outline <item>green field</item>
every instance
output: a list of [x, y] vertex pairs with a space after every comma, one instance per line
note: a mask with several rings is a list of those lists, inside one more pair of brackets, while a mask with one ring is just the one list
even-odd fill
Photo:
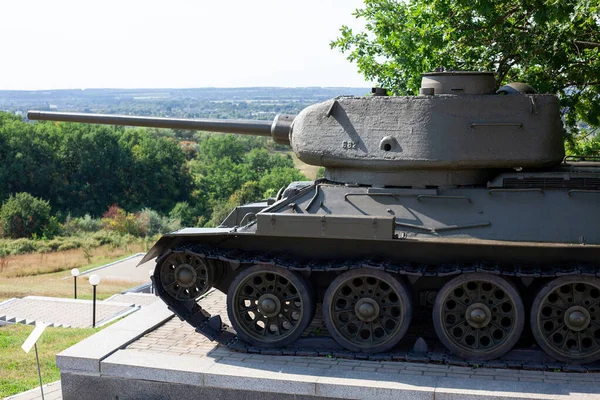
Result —
[[[0, 398], [10, 396], [39, 386], [35, 356], [33, 348], [27, 355], [20, 347], [35, 327], [26, 325], [17, 324], [0, 327]], [[38, 343], [38, 347], [42, 377], [44, 384], [60, 379], [60, 372], [55, 363], [55, 355], [102, 329], [82, 328], [50, 328], [46, 329]]]

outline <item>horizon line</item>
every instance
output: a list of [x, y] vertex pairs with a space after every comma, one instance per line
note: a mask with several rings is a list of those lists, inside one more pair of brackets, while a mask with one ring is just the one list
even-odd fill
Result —
[[40, 92], [44, 91], [48, 92], [55, 91], [76, 91], [99, 90], [197, 90], [210, 89], [219, 90], [254, 89], [337, 89], [341, 88], [348, 89], [369, 89], [372, 87], [366, 86], [363, 87], [359, 86], [242, 86], [230, 87], [208, 86], [203, 87], [152, 87], [144, 88], [140, 87], [134, 88], [118, 87], [100, 88], [96, 87], [86, 88], [66, 88], [44, 89], [0, 89], [0, 92]]

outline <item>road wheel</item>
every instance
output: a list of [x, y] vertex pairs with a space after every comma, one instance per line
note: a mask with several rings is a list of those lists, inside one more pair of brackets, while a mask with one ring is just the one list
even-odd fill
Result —
[[412, 304], [407, 287], [394, 277], [383, 271], [362, 268], [348, 271], [337, 277], [329, 286], [326, 292], [323, 303], [323, 313], [324, 321], [331, 336], [341, 345], [349, 350], [358, 352], [373, 353], [386, 351], [394, 347], [402, 338], [406, 332], [410, 323], [412, 314]]
[[314, 315], [315, 307], [315, 299], [308, 281], [294, 272], [278, 267], [263, 265], [256, 265], [240, 272], [234, 279], [229, 288], [227, 298], [227, 310], [230, 320], [240, 339], [254, 346], [261, 347], [280, 347], [288, 345], [300, 337], [309, 325]]
[[516, 289], [510, 282], [500, 276], [480, 273], [459, 275], [443, 286], [436, 298], [433, 313], [433, 319], [434, 327], [439, 338], [450, 351], [459, 357], [471, 360], [490, 360], [501, 356], [510, 350], [516, 343], [522, 332], [524, 324], [524, 310], [521, 298]]

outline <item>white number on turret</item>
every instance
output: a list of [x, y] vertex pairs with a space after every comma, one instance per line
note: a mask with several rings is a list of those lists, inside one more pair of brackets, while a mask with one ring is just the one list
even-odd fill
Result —
[[342, 144], [344, 149], [352, 150], [357, 149], [358, 145], [358, 143], [353, 141], [343, 141]]

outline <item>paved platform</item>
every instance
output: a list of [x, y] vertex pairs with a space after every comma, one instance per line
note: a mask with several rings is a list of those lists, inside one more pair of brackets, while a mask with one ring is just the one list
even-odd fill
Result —
[[[214, 343], [194, 332], [193, 328], [173, 317], [161, 302], [155, 302], [130, 317], [111, 326], [57, 356], [57, 364], [61, 370], [63, 399], [93, 398], [131, 398], [192, 399], [205, 397], [266, 400], [271, 399], [437, 399], [600, 399], [600, 374], [477, 368], [395, 361], [369, 361], [338, 359], [324, 357], [272, 356], [233, 352]], [[224, 297], [220, 292], [212, 291], [200, 303], [210, 312], [226, 316]]]
[[[83, 328], [92, 326], [92, 300], [82, 300], [35, 296], [26, 296], [28, 297], [11, 299], [0, 304], [0, 324], [21, 323], [32, 325], [41, 322], [54, 327], [72, 327]], [[133, 302], [97, 301], [96, 306], [96, 326], [101, 326], [113, 320], [127, 315], [140, 309]]]

